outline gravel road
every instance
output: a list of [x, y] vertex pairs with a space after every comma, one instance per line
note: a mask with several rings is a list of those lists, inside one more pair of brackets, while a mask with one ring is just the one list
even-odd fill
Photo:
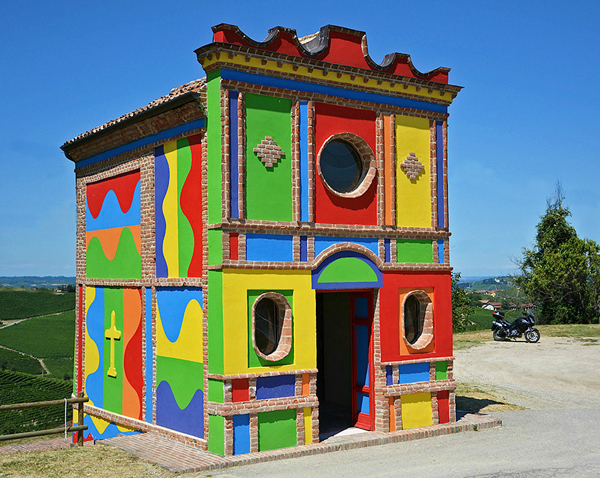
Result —
[[508, 403], [533, 410], [600, 408], [600, 342], [597, 338], [591, 339], [552, 337], [542, 337], [538, 343], [532, 344], [522, 341], [493, 342], [490, 331], [490, 341], [474, 347], [455, 351], [454, 374], [457, 381], [475, 385]]

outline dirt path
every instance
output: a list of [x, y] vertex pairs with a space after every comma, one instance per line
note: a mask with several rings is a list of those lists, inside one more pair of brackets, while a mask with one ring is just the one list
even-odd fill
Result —
[[531, 409], [565, 409], [600, 408], [600, 342], [597, 338], [591, 339], [551, 337], [542, 337], [538, 344], [529, 344], [524, 341], [512, 342], [496, 342], [492, 340], [471, 348], [455, 351], [454, 373], [457, 381], [479, 387], [505, 402]]

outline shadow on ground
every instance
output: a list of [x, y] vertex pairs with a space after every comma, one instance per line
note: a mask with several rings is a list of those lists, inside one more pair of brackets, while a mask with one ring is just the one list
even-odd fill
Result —
[[461, 411], [468, 412], [477, 413], [495, 410], [496, 412], [510, 405], [488, 398], [478, 398], [456, 395], [456, 409]]

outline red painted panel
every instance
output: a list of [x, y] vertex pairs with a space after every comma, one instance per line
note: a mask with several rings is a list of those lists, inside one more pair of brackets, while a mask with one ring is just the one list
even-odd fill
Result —
[[[452, 315], [451, 278], [449, 272], [416, 273], [410, 272], [383, 272], [383, 286], [380, 290], [380, 313], [381, 361], [393, 361], [408, 360], [417, 358], [444, 357], [452, 355]], [[434, 352], [404, 355], [400, 355], [400, 312], [399, 293], [398, 289], [403, 288], [420, 289], [433, 288], [434, 333], [435, 347]]]
[[107, 193], [111, 190], [115, 191], [122, 212], [125, 213], [130, 209], [132, 203], [135, 190], [137, 184], [140, 180], [140, 171], [136, 171], [88, 185], [86, 194], [87, 204], [91, 213], [94, 218], [98, 217]]
[[83, 357], [82, 349], [83, 339], [82, 334], [83, 336], [83, 286], [79, 285], [78, 290], [78, 331], [77, 354], [77, 391], [78, 393], [82, 391]]
[[[342, 198], [330, 192], [324, 185], [318, 175], [315, 164], [315, 219], [316, 223], [340, 224], [377, 225], [376, 177], [373, 181], [368, 191], [358, 198]], [[317, 155], [328, 138], [335, 134], [349, 132], [361, 137], [371, 148], [376, 154], [376, 116], [375, 112], [318, 103], [315, 105], [316, 115], [315, 138]]]
[[249, 383], [248, 379], [233, 379], [232, 382], [232, 402], [240, 402], [249, 401]]
[[230, 257], [231, 260], [238, 260], [239, 258], [239, 234], [237, 233], [230, 233], [229, 239]]
[[194, 236], [194, 250], [187, 274], [188, 277], [202, 277], [202, 252], [203, 248], [202, 225], [202, 198], [201, 175], [202, 158], [201, 135], [195, 135], [188, 138], [190, 146], [192, 158], [192, 162], [190, 171], [182, 189], [180, 201], [182, 211], [190, 223]]
[[437, 393], [439, 424], [450, 423], [449, 408], [449, 391], [441, 391]]

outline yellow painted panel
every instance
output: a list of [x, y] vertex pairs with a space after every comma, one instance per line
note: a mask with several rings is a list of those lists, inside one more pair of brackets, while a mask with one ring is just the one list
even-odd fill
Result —
[[[397, 190], [396, 194], [397, 202], [396, 209], [398, 227], [431, 227], [432, 208], [431, 204], [430, 165], [430, 130], [429, 119], [399, 115], [396, 115], [396, 176]], [[417, 179], [411, 180], [400, 167], [410, 153], [414, 153], [424, 169]]]
[[177, 141], [172, 141], [164, 144], [164, 151], [169, 167], [169, 182], [162, 207], [165, 220], [165, 235], [163, 245], [163, 252], [165, 260], [167, 264], [169, 278], [175, 278], [179, 277], [178, 227], [178, 201], [177, 166]]
[[[267, 60], [266, 64], [263, 64], [261, 59], [255, 58], [251, 58], [247, 62], [244, 55], [235, 55], [233, 59], [228, 58], [227, 63], [243, 66], [245, 68], [251, 67], [266, 71], [277, 71], [294, 75], [295, 77], [300, 76], [339, 83], [342, 88], [345, 85], [352, 85], [393, 92], [400, 92], [424, 98], [441, 99], [448, 101], [452, 100], [451, 95], [447, 93], [443, 96], [439, 90], [434, 90], [430, 93], [427, 88], [417, 89], [416, 85], [410, 85], [405, 89], [403, 84], [396, 82], [392, 88], [389, 82], [385, 81], [378, 85], [378, 80], [372, 79], [365, 83], [363, 77], [359, 75], [352, 78], [350, 74], [342, 74], [339, 79], [335, 73], [330, 73], [324, 78], [321, 69], [313, 69], [313, 71], [309, 71], [308, 67], [296, 64], [298, 70], [294, 70], [292, 64], [286, 63], [279, 67], [276, 60]], [[221, 61], [214, 56], [211, 60], [204, 58], [202, 65], [204, 69]]]
[[427, 426], [431, 426], [433, 423], [433, 419], [431, 401], [431, 393], [427, 392], [428, 393], [422, 393], [406, 395], [401, 395], [401, 406], [402, 428], [407, 429]]
[[203, 312], [200, 304], [194, 299], [189, 302], [184, 313], [181, 329], [178, 337], [175, 342], [171, 342], [167, 337], [164, 331], [160, 315], [160, 311], [157, 307], [157, 355], [199, 363], [203, 363], [203, 330], [202, 326]]
[[304, 437], [306, 445], [313, 443], [312, 436], [312, 408], [303, 408], [304, 426]]
[[[290, 371], [316, 368], [316, 308], [315, 293], [311, 286], [311, 271], [228, 270], [224, 269], [223, 274], [224, 374], [234, 374], [276, 371]], [[294, 364], [268, 367], [248, 367], [248, 327], [247, 290], [293, 290], [293, 320]]]

